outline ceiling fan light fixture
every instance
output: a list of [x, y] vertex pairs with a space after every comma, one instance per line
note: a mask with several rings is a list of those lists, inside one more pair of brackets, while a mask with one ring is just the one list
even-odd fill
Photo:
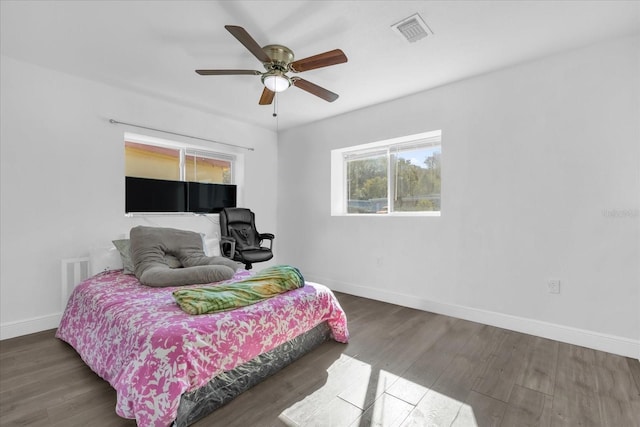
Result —
[[262, 78], [263, 83], [266, 88], [273, 92], [283, 92], [291, 86], [291, 82], [289, 78], [285, 75], [278, 71], [265, 74]]

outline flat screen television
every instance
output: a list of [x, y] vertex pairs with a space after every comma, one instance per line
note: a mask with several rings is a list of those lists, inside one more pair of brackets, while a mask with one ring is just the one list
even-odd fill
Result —
[[131, 177], [126, 176], [126, 181], [125, 212], [187, 212], [187, 182]]
[[230, 207], [236, 207], [236, 203], [237, 189], [236, 185], [226, 184], [213, 184], [209, 183], [187, 182], [188, 196], [188, 203], [187, 208], [189, 212], [200, 213], [219, 213], [223, 208]]
[[206, 213], [217, 213], [226, 207], [236, 207], [237, 185], [188, 182], [132, 177], [126, 177], [126, 194], [125, 213], [161, 212], [183, 212]]

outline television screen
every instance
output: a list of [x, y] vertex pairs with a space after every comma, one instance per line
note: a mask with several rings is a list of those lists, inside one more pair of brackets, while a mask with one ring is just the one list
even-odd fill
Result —
[[224, 184], [216, 184], [192, 182], [188, 182], [188, 204], [187, 208], [189, 212], [202, 213], [217, 213], [226, 207], [236, 207], [236, 196], [237, 194], [236, 185]]
[[187, 212], [187, 182], [131, 177], [126, 176], [126, 181], [125, 212]]

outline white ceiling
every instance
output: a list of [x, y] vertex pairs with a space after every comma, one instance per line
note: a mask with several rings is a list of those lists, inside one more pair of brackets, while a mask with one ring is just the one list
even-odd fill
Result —
[[[229, 1], [13, 1], [1, 0], [1, 54], [9, 57], [168, 100], [275, 130], [282, 130], [477, 75], [603, 40], [640, 32], [640, 1]], [[338, 101], [330, 103], [293, 87], [278, 96], [278, 119], [272, 117], [273, 107], [257, 105], [262, 89], [259, 76], [199, 76], [193, 70], [229, 68], [263, 70], [260, 62], [223, 28], [227, 24], [243, 26], [260, 45], [282, 44], [291, 48], [299, 59], [337, 48], [342, 49], [348, 58], [347, 63], [305, 72], [299, 76], [339, 94]], [[391, 25], [418, 12], [435, 34], [410, 45], [391, 29]]]

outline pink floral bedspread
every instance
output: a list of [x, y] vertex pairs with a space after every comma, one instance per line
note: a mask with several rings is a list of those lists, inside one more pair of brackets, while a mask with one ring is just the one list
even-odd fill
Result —
[[[136, 420], [139, 426], [169, 426], [176, 417], [181, 395], [204, 385], [217, 375], [268, 351], [325, 321], [329, 324], [335, 341], [347, 342], [348, 338], [346, 316], [332, 292], [325, 286], [309, 282], [303, 287], [250, 306], [225, 312], [195, 316], [184, 313], [175, 302], [171, 293], [178, 288], [152, 288], [141, 285], [135, 277], [117, 270], [95, 275], [77, 286], [70, 298], [56, 336], [73, 346], [90, 368], [113, 386], [117, 393], [116, 413], [122, 417]], [[249, 272], [240, 269], [231, 281], [236, 281], [249, 276]]]

